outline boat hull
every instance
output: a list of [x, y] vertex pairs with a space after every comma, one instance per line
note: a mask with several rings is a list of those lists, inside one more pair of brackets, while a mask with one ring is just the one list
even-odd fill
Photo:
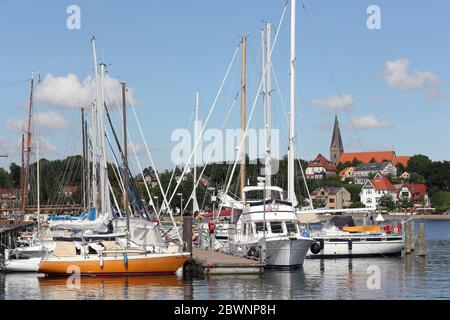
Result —
[[[266, 267], [285, 268], [297, 268], [302, 266], [308, 250], [315, 241], [310, 238], [284, 238], [272, 239], [268, 238], [266, 241]], [[237, 246], [242, 248], [240, 252], [249, 252], [250, 248], [259, 248], [261, 245], [261, 241], [244, 244], [238, 244]]]
[[282, 239], [284, 240], [267, 241], [266, 244], [266, 267], [292, 268], [299, 267], [303, 265], [306, 255], [310, 247], [314, 242], [312, 239]]
[[38, 272], [40, 263], [42, 259], [43, 258], [30, 258], [28, 259], [12, 259], [5, 261], [4, 270], [4, 271], [9, 272], [19, 272], [17, 273], [26, 272]]
[[188, 253], [180, 254], [160, 254], [141, 256], [129, 256], [126, 258], [122, 255], [111, 257], [106, 257], [102, 258], [97, 256], [84, 259], [77, 259], [63, 258], [59, 259], [55, 258], [43, 260], [39, 267], [39, 272], [51, 275], [71, 274], [75, 273], [84, 274], [146, 274], [150, 273], [163, 274], [171, 274], [176, 272], [185, 262], [189, 257]]
[[310, 251], [308, 251], [307, 258], [336, 258], [359, 257], [391, 256], [400, 256], [404, 247], [404, 243], [402, 238], [394, 239], [375, 239], [371, 240], [367, 239], [363, 240], [359, 239], [338, 239], [316, 238], [314, 239], [321, 244], [321, 250], [319, 254], [314, 254]]

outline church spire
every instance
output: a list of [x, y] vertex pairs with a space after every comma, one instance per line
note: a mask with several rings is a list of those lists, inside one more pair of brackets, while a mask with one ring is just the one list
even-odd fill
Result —
[[335, 119], [332, 138], [331, 140], [330, 151], [330, 161], [337, 165], [342, 154], [343, 152], [344, 154], [344, 149], [340, 132], [339, 124], [338, 120], [337, 115], [335, 115]]

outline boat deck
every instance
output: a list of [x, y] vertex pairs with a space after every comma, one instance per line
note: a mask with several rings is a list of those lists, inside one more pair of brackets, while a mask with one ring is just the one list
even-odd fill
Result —
[[223, 253], [219, 252], [204, 250], [194, 247], [193, 250], [192, 257], [185, 263], [185, 270], [192, 270], [194, 273], [198, 273], [206, 275], [233, 274], [260, 274], [264, 272], [264, 264], [260, 262]]

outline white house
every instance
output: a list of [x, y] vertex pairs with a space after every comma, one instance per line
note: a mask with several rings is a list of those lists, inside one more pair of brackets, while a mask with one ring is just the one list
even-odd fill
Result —
[[364, 184], [360, 194], [360, 200], [366, 207], [371, 208], [376, 208], [378, 204], [380, 198], [384, 195], [391, 195], [394, 200], [398, 199], [397, 198], [397, 192], [395, 186], [384, 176], [379, 172], [377, 172], [374, 178], [366, 181], [366, 183]]

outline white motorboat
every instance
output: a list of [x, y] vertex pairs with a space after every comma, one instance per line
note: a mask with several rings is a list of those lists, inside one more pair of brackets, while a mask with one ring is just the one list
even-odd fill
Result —
[[[242, 213], [239, 218], [236, 225], [236, 232], [234, 236], [230, 235], [230, 248], [234, 248], [234, 251], [243, 256], [257, 259], [261, 259], [265, 241], [266, 252], [265, 257], [267, 266], [292, 268], [301, 266], [310, 247], [316, 243], [312, 238], [302, 233], [298, 224], [294, 210], [291, 203], [284, 200], [283, 195], [283, 190], [278, 187], [271, 186], [269, 187], [244, 187], [244, 207]], [[264, 189], [266, 193], [264, 197]]]
[[320, 231], [313, 232], [312, 235], [319, 245], [314, 254], [311, 249], [306, 257], [311, 258], [336, 258], [359, 257], [384, 256], [400, 256], [404, 247], [403, 235], [400, 225], [387, 225], [355, 226], [353, 219], [349, 216], [336, 216], [327, 222]]

